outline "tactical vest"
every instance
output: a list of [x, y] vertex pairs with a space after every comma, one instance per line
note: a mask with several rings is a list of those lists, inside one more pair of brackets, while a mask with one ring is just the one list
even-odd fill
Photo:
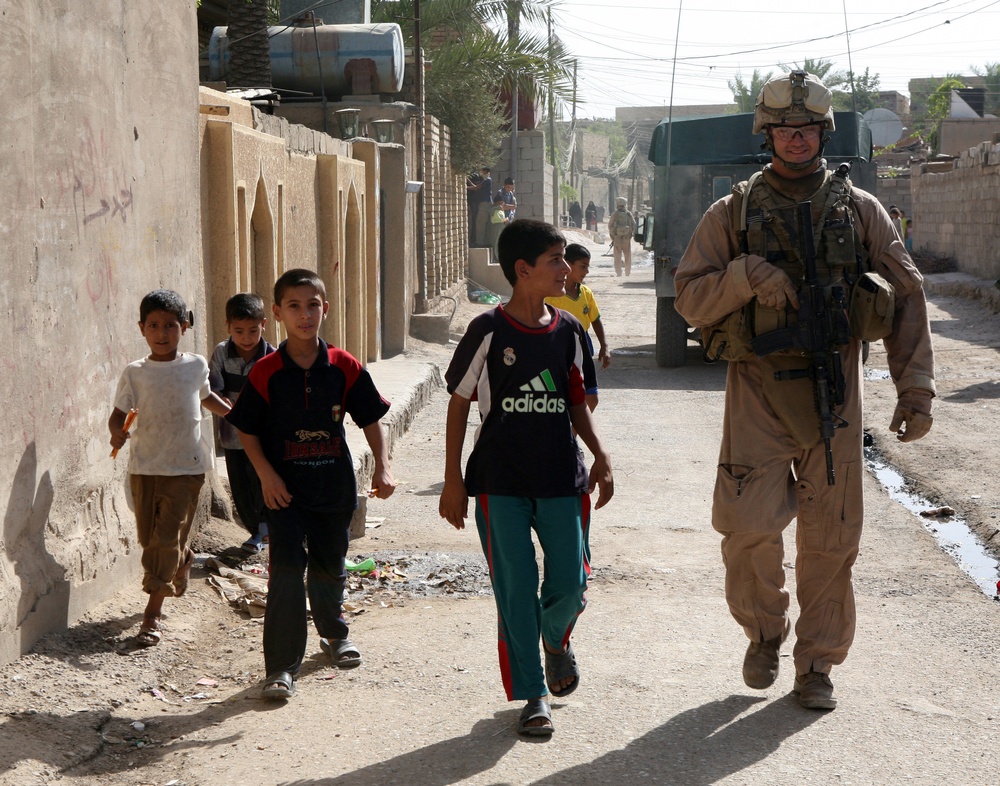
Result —
[[[855, 226], [855, 216], [851, 207], [849, 167], [843, 164], [836, 172], [826, 171], [823, 183], [810, 198], [813, 212], [817, 275], [829, 294], [829, 310], [847, 311], [850, 334], [855, 338], [871, 342], [891, 333], [894, 297], [891, 285], [872, 270], [869, 257]], [[761, 181], [763, 173], [759, 172], [733, 187], [732, 220], [736, 223], [741, 253], [756, 255], [785, 272], [798, 288], [804, 280], [805, 266], [797, 236], [796, 202], [777, 193]], [[752, 338], [795, 322], [797, 318], [792, 309], [778, 310], [764, 307], [754, 297], [747, 305], [718, 324], [701, 329], [706, 360], [746, 360], [755, 356], [749, 343]], [[791, 349], [777, 353], [802, 357], [801, 351]]]
[[[817, 279], [824, 289], [837, 346], [843, 346], [851, 337], [862, 340], [879, 339], [891, 333], [895, 294], [891, 285], [871, 269], [870, 259], [855, 225], [848, 165], [843, 165], [834, 173], [827, 171], [822, 185], [811, 197]], [[740, 252], [758, 256], [785, 272], [798, 289], [804, 283], [806, 263], [798, 236], [797, 203], [772, 191], [759, 172], [733, 188], [732, 219], [738, 221]], [[759, 358], [763, 365], [762, 394], [798, 445], [804, 449], [812, 448], [820, 439], [812, 382], [804, 371], [810, 367], [810, 356], [801, 349], [788, 347]], [[757, 357], [750, 343], [753, 338], [796, 324], [799, 315], [790, 307], [778, 310], [761, 305], [756, 298], [718, 324], [701, 330], [706, 360], [742, 361]]]

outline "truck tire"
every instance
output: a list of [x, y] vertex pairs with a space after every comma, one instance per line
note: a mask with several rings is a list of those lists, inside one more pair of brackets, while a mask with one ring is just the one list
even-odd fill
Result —
[[657, 297], [656, 331], [656, 346], [655, 353], [657, 366], [672, 368], [681, 366], [685, 364], [688, 336], [688, 331], [686, 322], [676, 311], [673, 297]]

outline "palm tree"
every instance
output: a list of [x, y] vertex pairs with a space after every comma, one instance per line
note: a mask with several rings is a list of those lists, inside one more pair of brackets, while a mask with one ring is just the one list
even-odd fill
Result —
[[268, 0], [229, 0], [228, 50], [230, 55], [229, 71], [226, 79], [227, 85], [243, 87], [270, 87], [271, 83], [269, 40], [267, 28], [271, 9]]
[[774, 72], [761, 73], [758, 69], [754, 69], [749, 84], [744, 83], [742, 76], [738, 73], [734, 79], [727, 82], [729, 88], [737, 105], [737, 111], [742, 113], [755, 111], [756, 100], [764, 84], [772, 78]]

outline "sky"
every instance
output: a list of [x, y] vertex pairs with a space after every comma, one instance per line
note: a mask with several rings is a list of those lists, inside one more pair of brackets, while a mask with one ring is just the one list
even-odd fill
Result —
[[[907, 85], [910, 78], [941, 77], [954, 73], [973, 75], [973, 68], [1000, 61], [1000, 0], [930, 0], [892, 3], [869, 0], [841, 0], [831, 3], [775, 1], [741, 2], [734, 0], [561, 0], [553, 12], [554, 31], [577, 60], [577, 118], [613, 117], [617, 106], [669, 106], [672, 94], [674, 106], [733, 102], [727, 83], [739, 75], [748, 83], [755, 69], [781, 74], [783, 65], [801, 64], [806, 58], [832, 60], [835, 69], [863, 74], [866, 68], [880, 77], [880, 89], [909, 94]], [[570, 117], [570, 104], [563, 108], [563, 117]]]

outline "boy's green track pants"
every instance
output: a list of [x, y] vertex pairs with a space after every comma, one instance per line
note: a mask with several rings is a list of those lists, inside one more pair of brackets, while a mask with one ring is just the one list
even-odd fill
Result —
[[[590, 497], [585, 494], [580, 496], [545, 498], [481, 495], [476, 498], [476, 522], [489, 570], [498, 611], [498, 646], [501, 674], [508, 700], [524, 700], [545, 695], [547, 691], [539, 644], [539, 637], [553, 650], [562, 651], [568, 642], [577, 618], [586, 606], [586, 592], [590, 570], [589, 535]], [[539, 578], [531, 530], [536, 532], [543, 554], [543, 578], [539, 595]]]

